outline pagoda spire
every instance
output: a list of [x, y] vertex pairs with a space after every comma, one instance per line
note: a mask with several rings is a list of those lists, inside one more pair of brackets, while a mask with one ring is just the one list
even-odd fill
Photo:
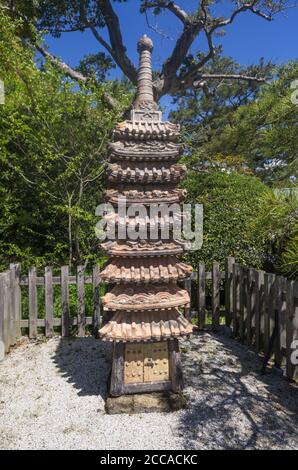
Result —
[[156, 121], [161, 121], [161, 113], [158, 109], [158, 106], [154, 99], [152, 73], [151, 56], [153, 48], [153, 42], [147, 35], [143, 35], [139, 41], [137, 47], [140, 57], [139, 62], [138, 81], [136, 98], [133, 104], [132, 113], [132, 120], [139, 121], [149, 120]]

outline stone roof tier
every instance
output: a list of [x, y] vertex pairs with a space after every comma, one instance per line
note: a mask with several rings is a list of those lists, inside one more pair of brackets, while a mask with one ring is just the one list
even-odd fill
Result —
[[192, 267], [182, 262], [179, 262], [175, 256], [167, 256], [169, 257], [151, 258], [135, 258], [132, 260], [128, 258], [124, 259], [117, 258], [111, 261], [101, 273], [101, 277], [105, 282], [112, 283], [167, 283], [184, 279], [192, 274]]
[[111, 183], [126, 183], [147, 184], [158, 183], [156, 184], [179, 183], [184, 177], [187, 170], [186, 166], [181, 164], [174, 164], [170, 166], [161, 165], [153, 165], [148, 163], [144, 165], [131, 167], [131, 166], [115, 164], [108, 164], [108, 178]]
[[146, 284], [142, 286], [135, 286], [131, 287], [120, 285], [115, 286], [112, 291], [106, 294], [102, 299], [105, 309], [114, 311], [115, 310], [138, 311], [149, 310], [165, 310], [189, 304], [190, 299], [188, 292], [175, 285], [156, 285]]
[[113, 135], [115, 140], [151, 141], [149, 140], [153, 140], [161, 141], [178, 142], [180, 135], [180, 126], [169, 122], [147, 121], [129, 121], [127, 120], [116, 125]]
[[143, 240], [135, 241], [129, 241], [131, 240], [124, 241], [118, 240], [120, 241], [112, 241], [105, 243], [100, 246], [104, 249], [109, 256], [118, 257], [139, 257], [144, 256], [148, 257], [155, 256], [162, 257], [160, 256], [177, 255], [182, 254], [184, 250], [184, 247], [182, 243], [171, 241], [164, 241], [160, 240], [156, 241]]
[[181, 203], [185, 200], [187, 195], [187, 191], [182, 189], [176, 189], [164, 190], [158, 189], [142, 191], [141, 190], [133, 189], [120, 191], [115, 189], [110, 189], [105, 192], [105, 196], [108, 202], [112, 204], [117, 205], [120, 199], [125, 198], [128, 204], [157, 204], [161, 203], [168, 204]]
[[191, 335], [193, 331], [192, 325], [175, 309], [164, 311], [146, 311], [137, 313], [122, 311], [117, 312], [114, 316], [99, 332], [102, 339], [106, 341], [132, 342], [145, 341], [157, 341]]
[[151, 140], [149, 143], [144, 142], [124, 141], [120, 141], [114, 142], [109, 145], [110, 159], [112, 161], [159, 161], [163, 162], [168, 161], [176, 161], [180, 158], [183, 148], [181, 144], [170, 142], [164, 142]]

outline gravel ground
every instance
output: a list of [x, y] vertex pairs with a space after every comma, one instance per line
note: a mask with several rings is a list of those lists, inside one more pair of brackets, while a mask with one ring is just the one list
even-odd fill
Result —
[[90, 338], [62, 339], [57, 337], [45, 342], [30, 342], [25, 340], [7, 356], [0, 366], [0, 449], [131, 449], [157, 450], [162, 449], [298, 449], [298, 386], [290, 385], [274, 368], [265, 377], [259, 375], [261, 360], [244, 346], [225, 336], [205, 333], [181, 343], [186, 383], [185, 393], [190, 403], [189, 409], [170, 414], [106, 415], [104, 411], [104, 402], [107, 380], [111, 364], [111, 346]]

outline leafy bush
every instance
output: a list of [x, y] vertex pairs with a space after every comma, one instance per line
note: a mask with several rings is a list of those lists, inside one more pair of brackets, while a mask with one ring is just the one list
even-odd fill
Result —
[[270, 191], [260, 180], [255, 177], [230, 173], [202, 173], [190, 172], [183, 185], [188, 191], [188, 202], [204, 204], [204, 228], [203, 245], [201, 249], [195, 252], [191, 252], [186, 256], [195, 268], [200, 261], [205, 262], [209, 269], [213, 260], [219, 261], [223, 267], [226, 256], [235, 256], [237, 262], [259, 268], [263, 266], [268, 255], [265, 250], [266, 242], [258, 233], [252, 232], [251, 227], [252, 222], [260, 210], [259, 198]]

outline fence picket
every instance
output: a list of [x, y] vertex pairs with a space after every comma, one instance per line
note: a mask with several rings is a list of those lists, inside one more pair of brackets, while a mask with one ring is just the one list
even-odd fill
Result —
[[8, 270], [8, 285], [7, 290], [8, 288], [9, 321], [9, 341], [10, 345], [15, 345], [16, 343], [15, 319], [16, 313], [16, 299], [14, 295], [15, 287], [15, 274], [13, 269]]
[[46, 267], [45, 270], [45, 331], [46, 337], [52, 337], [54, 332], [53, 323], [53, 277], [52, 268], [50, 267]]
[[281, 299], [279, 321], [279, 341], [280, 349], [281, 361], [281, 365], [283, 365], [285, 357], [286, 345], [286, 313], [287, 315], [286, 300], [287, 281], [288, 280], [283, 277], [281, 279]]
[[70, 313], [69, 304], [69, 268], [68, 266], [65, 266], [61, 267], [61, 292], [62, 314], [62, 337], [68, 337], [69, 335], [69, 317]]
[[247, 311], [247, 302], [247, 271], [244, 267], [240, 267], [240, 278], [239, 282], [240, 286], [240, 298], [239, 319], [239, 337], [242, 342], [244, 342], [245, 338], [246, 325]]
[[263, 330], [264, 310], [264, 271], [255, 271], [256, 300], [255, 303], [255, 348], [258, 353], [261, 348], [261, 342]]
[[206, 278], [205, 265], [203, 264], [199, 264], [198, 273], [197, 293], [198, 301], [198, 327], [200, 330], [204, 329], [205, 325], [206, 305]]
[[212, 325], [214, 329], [218, 329], [219, 328], [220, 320], [220, 274], [219, 263], [215, 262], [213, 262], [212, 269]]
[[98, 264], [96, 264], [93, 269], [93, 297], [94, 301], [93, 306], [93, 333], [95, 338], [99, 337], [98, 329], [99, 330], [101, 323], [101, 310], [100, 289], [100, 268]]
[[270, 338], [272, 331], [272, 322], [271, 320], [273, 312], [272, 313], [273, 307], [273, 295], [274, 275], [270, 273], [265, 273], [264, 278], [264, 302], [265, 306], [264, 313], [264, 352], [267, 353], [269, 346]]
[[38, 311], [37, 296], [36, 273], [36, 269], [37, 268], [34, 267], [30, 268], [28, 277], [29, 279], [29, 336], [32, 340], [33, 339], [37, 337], [37, 325]]
[[85, 312], [85, 295], [84, 272], [84, 267], [82, 266], [78, 266], [77, 271], [77, 308], [78, 330], [78, 336], [82, 338], [85, 334], [86, 319]]
[[3, 320], [4, 326], [4, 336], [5, 352], [8, 352], [11, 343], [10, 332], [10, 313], [9, 286], [10, 281], [9, 278], [9, 273], [8, 271], [4, 273], [4, 300], [3, 298], [4, 306]]
[[[6, 282], [5, 278], [6, 274], [4, 273], [0, 273], [0, 340], [2, 343], [0, 346], [1, 350], [1, 356], [4, 352], [5, 354], [6, 347], [6, 343], [7, 337], [6, 339], [5, 322], [5, 294]], [[3, 347], [4, 351], [2, 351]]]
[[246, 344], [251, 347], [252, 341], [252, 335], [254, 315], [254, 308], [252, 299], [253, 291], [254, 278], [253, 275], [254, 270], [252, 269], [247, 269], [246, 272], [246, 318], [245, 322], [246, 330]]
[[233, 300], [233, 333], [234, 337], [238, 337], [239, 335], [239, 328], [240, 306], [240, 267], [238, 264], [234, 264], [233, 269], [233, 280], [234, 278], [233, 285], [234, 289]]
[[296, 356], [295, 351], [298, 347], [298, 282], [291, 281], [287, 281], [286, 304], [287, 313], [286, 318], [286, 372], [289, 379], [294, 380], [298, 380], [298, 365], [293, 364], [293, 357]]
[[21, 337], [21, 330], [20, 326], [21, 316], [21, 290], [20, 286], [21, 272], [21, 266], [18, 262], [17, 264], [11, 264], [10, 267], [14, 274], [13, 286], [14, 296], [14, 322], [15, 338], [17, 339]]
[[228, 257], [226, 261], [225, 268], [225, 316], [226, 326], [230, 326], [232, 321], [233, 315], [233, 278], [234, 280], [233, 273], [233, 267], [235, 263], [235, 258], [231, 257]]

